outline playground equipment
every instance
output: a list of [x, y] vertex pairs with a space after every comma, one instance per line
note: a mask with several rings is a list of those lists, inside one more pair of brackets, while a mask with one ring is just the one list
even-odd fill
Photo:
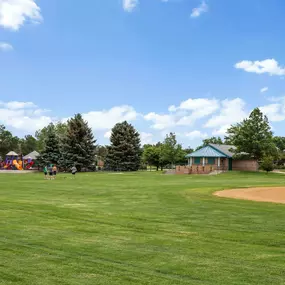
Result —
[[22, 155], [18, 155], [16, 152], [12, 151], [6, 155], [6, 157], [3, 168], [7, 170], [22, 170], [26, 169], [27, 170], [32, 168], [35, 166], [37, 158], [39, 155], [39, 153], [35, 151], [23, 157]]
[[16, 152], [12, 151], [6, 155], [5, 165], [4, 163], [4, 169], [11, 170], [22, 170], [22, 162], [19, 158], [19, 156]]

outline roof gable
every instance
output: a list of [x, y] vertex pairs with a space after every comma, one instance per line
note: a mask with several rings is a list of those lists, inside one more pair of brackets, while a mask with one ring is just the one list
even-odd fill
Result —
[[220, 151], [214, 148], [213, 146], [209, 145], [208, 145], [190, 154], [186, 155], [187, 158], [194, 157], [227, 157], [227, 155], [226, 155]]
[[8, 156], [18, 156], [18, 154], [16, 152], [12, 151], [10, 151], [10, 152], [5, 155]]
[[231, 145], [223, 145], [213, 144], [209, 144], [210, 146], [224, 154], [228, 157], [232, 158], [234, 156], [234, 152], [233, 152], [236, 148], [235, 146]]
[[30, 153], [23, 157], [23, 159], [29, 159], [29, 158], [33, 160], [37, 159], [37, 158], [40, 154], [36, 151], [34, 151]]

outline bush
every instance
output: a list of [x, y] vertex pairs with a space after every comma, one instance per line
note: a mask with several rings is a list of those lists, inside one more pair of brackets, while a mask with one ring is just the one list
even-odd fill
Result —
[[264, 157], [260, 165], [261, 169], [267, 172], [267, 173], [273, 171], [275, 167], [274, 162], [273, 163], [274, 159], [272, 157], [268, 156], [269, 157]]

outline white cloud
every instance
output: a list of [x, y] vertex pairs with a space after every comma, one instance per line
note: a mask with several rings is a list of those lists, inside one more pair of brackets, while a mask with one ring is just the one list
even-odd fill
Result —
[[20, 27], [24, 25], [25, 22], [29, 21], [33, 23], [40, 23], [43, 19], [41, 13], [40, 7], [36, 4], [35, 0], [0, 0], [0, 25], [4, 28], [15, 30], [19, 30]]
[[171, 114], [159, 114], [152, 112], [143, 117], [145, 120], [153, 122], [152, 128], [162, 130], [168, 129], [172, 128], [176, 126], [186, 126], [193, 125], [196, 120], [203, 118], [212, 114], [219, 108], [219, 101], [215, 99], [209, 99], [201, 98], [193, 99], [191, 98], [183, 102], [177, 107], [175, 105], [171, 105], [168, 110]]
[[267, 105], [260, 107], [261, 112], [263, 112], [268, 118], [271, 122], [279, 122], [285, 120], [285, 98], [283, 97], [279, 97], [281, 98], [275, 98], [275, 100], [277, 103]]
[[21, 102], [17, 101], [3, 102], [0, 101], [0, 106], [2, 106], [8, 109], [16, 110], [17, 109], [35, 108], [38, 107], [32, 102]]
[[141, 141], [141, 145], [150, 144], [155, 144], [155, 142], [153, 140], [153, 134], [144, 132], [142, 132], [140, 133]]
[[193, 18], [197, 18], [197, 17], [201, 16], [202, 13], [204, 13], [208, 12], [209, 8], [205, 1], [204, 1], [200, 4], [201, 5], [197, 7], [192, 9], [191, 17]]
[[172, 127], [175, 125], [175, 121], [173, 116], [169, 115], [162, 115], [152, 112], [144, 116], [144, 119], [148, 121], [152, 121], [154, 123], [152, 126], [152, 128], [156, 129], [161, 130], [171, 127]]
[[32, 133], [39, 129], [40, 129], [52, 122], [52, 118], [47, 116], [42, 115], [43, 110], [37, 108], [37, 106], [31, 102], [24, 102], [13, 101], [9, 102], [0, 102], [0, 122], [7, 126], [12, 127], [19, 130]]
[[139, 4], [139, 0], [123, 0], [123, 9], [128, 12], [132, 12], [137, 6]]
[[204, 139], [208, 137], [207, 133], [204, 133], [200, 131], [196, 130], [185, 134], [187, 138], [188, 137], [191, 140], [200, 139]]
[[267, 60], [259, 61], [251, 61], [245, 60], [235, 64], [235, 68], [239, 69], [243, 69], [244, 71], [252, 73], [261, 74], [267, 73], [271, 75], [275, 75], [280, 76], [285, 75], [285, 68], [281, 67], [278, 62], [274, 59], [265, 59]]
[[267, 92], [269, 89], [268, 87], [265, 87], [261, 89], [260, 92], [263, 93]]
[[11, 44], [3, 42], [0, 42], [0, 51], [2, 51], [6, 52], [11, 51], [13, 50], [13, 46]]
[[216, 135], [224, 135], [229, 127], [233, 124], [237, 123], [246, 118], [248, 114], [245, 110], [245, 103], [242, 99], [238, 98], [236, 98], [231, 100], [227, 99], [222, 101], [221, 104], [220, 113], [217, 115], [211, 117], [206, 123], [204, 127], [209, 128], [214, 128], [213, 134]]
[[[182, 102], [178, 108], [177, 106], [176, 110], [182, 110], [191, 111], [191, 113], [182, 117], [177, 121], [177, 125], [183, 126], [187, 126], [194, 123], [196, 120], [210, 115], [214, 113], [219, 108], [219, 104], [218, 100], [214, 99], [206, 99], [202, 98], [194, 99], [191, 98], [187, 100]], [[174, 106], [169, 107], [173, 110], [176, 108]]]
[[112, 131], [111, 133], [111, 131], [107, 131], [104, 135], [104, 138], [110, 139]]
[[86, 113], [83, 114], [83, 118], [89, 123], [90, 127], [94, 130], [108, 130], [114, 127], [115, 124], [120, 122], [127, 121], [133, 121], [137, 119], [138, 115], [138, 114], [133, 107], [125, 105], [126, 106], [122, 106], [114, 107], [108, 110], [97, 111], [93, 111]]

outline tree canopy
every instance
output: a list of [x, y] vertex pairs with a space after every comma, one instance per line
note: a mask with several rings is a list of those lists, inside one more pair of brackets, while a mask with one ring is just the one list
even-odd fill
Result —
[[90, 168], [94, 166], [95, 162], [96, 141], [93, 134], [92, 129], [88, 125], [88, 124], [83, 118], [81, 114], [76, 114], [74, 117], [68, 120], [66, 131], [64, 128], [65, 135], [62, 136], [62, 142], [61, 146], [62, 154], [61, 165], [65, 168], [71, 168], [74, 164], [79, 171], [83, 168]]
[[267, 155], [276, 156], [277, 152], [276, 146], [273, 141], [273, 134], [267, 117], [257, 108], [253, 110], [248, 118], [237, 124], [232, 126], [228, 130], [226, 139], [227, 143], [231, 144], [236, 146], [236, 153], [240, 153], [244, 152], [249, 154], [254, 159], [260, 160]]
[[111, 170], [126, 171], [137, 171], [140, 166], [141, 157], [140, 140], [140, 136], [136, 129], [132, 125], [125, 121], [115, 125], [112, 130], [110, 140], [111, 144], [108, 148], [108, 153], [106, 159], [106, 167]]
[[51, 123], [46, 129], [46, 136], [44, 148], [40, 155], [38, 159], [39, 160], [39, 164], [42, 166], [50, 164], [59, 164], [61, 160], [61, 157], [60, 142], [55, 130], [55, 126]]

